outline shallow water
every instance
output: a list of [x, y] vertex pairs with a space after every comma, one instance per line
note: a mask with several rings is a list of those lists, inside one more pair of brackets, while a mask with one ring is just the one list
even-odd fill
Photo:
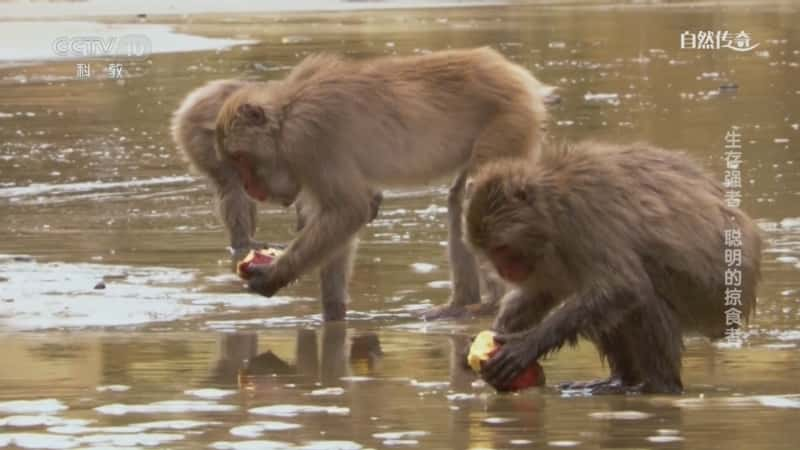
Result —
[[[311, 15], [202, 17], [150, 21], [175, 25], [178, 32], [261, 42], [224, 50], [151, 56], [148, 60], [124, 61], [125, 81], [108, 80], [98, 60], [91, 80], [75, 80], [75, 61], [0, 68], [0, 334], [6, 358], [0, 368], [0, 447], [67, 448], [87, 447], [244, 448], [369, 448], [404, 446], [423, 448], [796, 448], [800, 390], [795, 376], [800, 366], [800, 182], [796, 143], [800, 138], [800, 54], [796, 39], [800, 24], [796, 7], [623, 8], [610, 12], [590, 8], [519, 6]], [[191, 176], [170, 142], [168, 116], [187, 92], [208, 80], [238, 76], [256, 79], [280, 78], [307, 53], [320, 50], [344, 51], [357, 56], [414, 52], [490, 44], [533, 71], [542, 81], [559, 88], [560, 102], [551, 106], [553, 134], [559, 139], [645, 140], [672, 149], [684, 149], [722, 178], [724, 134], [733, 125], [744, 135], [743, 208], [759, 221], [767, 244], [758, 310], [743, 348], [728, 348], [689, 337], [684, 362], [684, 396], [565, 397], [551, 387], [498, 396], [455, 363], [454, 353], [469, 335], [489, 326], [488, 320], [424, 323], [414, 318], [417, 311], [448, 300], [444, 185], [388, 193], [379, 218], [364, 230], [352, 284], [349, 322], [325, 326], [320, 323], [316, 278], [310, 274], [272, 300], [249, 295], [229, 270], [224, 233], [213, 215], [213, 202], [202, 180]], [[685, 28], [746, 30], [761, 46], [750, 53], [678, 50], [679, 35]], [[593, 347], [583, 344], [542, 362], [549, 384], [606, 374]], [[292, 237], [293, 215], [277, 207], [261, 207], [259, 238], [284, 242]], [[738, 90], [719, 89], [734, 82]]]

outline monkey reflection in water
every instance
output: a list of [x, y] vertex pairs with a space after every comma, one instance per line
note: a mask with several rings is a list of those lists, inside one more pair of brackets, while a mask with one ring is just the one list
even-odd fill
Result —
[[[323, 318], [328, 321], [345, 319], [348, 279], [358, 231], [375, 216], [382, 188], [417, 186], [448, 177], [454, 178], [448, 199], [449, 233], [448, 247], [454, 289], [449, 303], [427, 313], [429, 318], [465, 314], [468, 306], [481, 304], [480, 268], [463, 242], [461, 228], [463, 192], [468, 177], [480, 166], [499, 159], [526, 159], [540, 146], [545, 113], [543, 86], [531, 74], [488, 47], [468, 50], [448, 50], [425, 55], [381, 57], [359, 60], [331, 55], [313, 55], [303, 60], [283, 80], [264, 83], [217, 81], [188, 96], [173, 118], [173, 137], [195, 166], [208, 175], [217, 187], [221, 211], [236, 249], [260, 246], [253, 239], [255, 215], [253, 200], [299, 205], [301, 230], [280, 258], [270, 265], [257, 267], [249, 275], [249, 289], [269, 297], [305, 273], [320, 266]], [[500, 292], [495, 285], [488, 292]]]
[[[528, 165], [501, 162], [482, 169], [472, 185], [465, 216], [466, 239], [477, 252], [491, 262], [499, 275], [515, 287], [503, 300], [494, 324], [501, 348], [482, 368], [482, 377], [495, 387], [503, 388], [533, 362], [568, 343], [574, 345], [579, 337], [592, 341], [609, 364], [611, 378], [599, 382], [564, 384], [563, 388], [583, 388], [595, 393], [638, 392], [681, 393], [682, 334], [696, 331], [712, 339], [737, 331], [725, 320], [732, 307], [738, 309], [745, 322], [754, 310], [760, 271], [761, 240], [754, 222], [743, 212], [726, 204], [723, 187], [683, 154], [640, 145], [620, 146], [588, 142], [574, 146], [554, 146], [543, 149], [537, 162]], [[726, 271], [731, 264], [731, 248], [741, 249], [737, 263], [741, 276], [738, 298], [730, 298]]]
[[212, 373], [212, 380], [218, 384], [229, 384], [238, 380], [241, 385], [257, 385], [262, 376], [278, 375], [299, 377], [310, 385], [319, 381], [325, 384], [337, 384], [340, 378], [351, 374], [368, 375], [374, 371], [383, 355], [379, 338], [375, 333], [369, 332], [361, 333], [350, 337], [348, 350], [347, 331], [343, 323], [333, 323], [324, 325], [321, 336], [322, 352], [318, 352], [318, 335], [315, 329], [302, 329], [297, 331], [295, 358], [295, 364], [290, 364], [270, 350], [258, 353], [258, 339], [256, 333], [243, 333], [225, 334], [221, 336], [220, 347], [221, 355]]

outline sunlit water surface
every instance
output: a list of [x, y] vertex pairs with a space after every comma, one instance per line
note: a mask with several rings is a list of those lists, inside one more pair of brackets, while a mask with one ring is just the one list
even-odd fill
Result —
[[[800, 20], [796, 8], [625, 8], [607, 12], [589, 8], [512, 7], [271, 16], [193, 17], [160, 20], [182, 33], [260, 42], [216, 51], [156, 55], [141, 61], [124, 61], [125, 81], [108, 80], [103, 67], [111, 61], [94, 61], [91, 80], [76, 80], [75, 61], [1, 68], [0, 74], [0, 339], [4, 355], [0, 370], [0, 447], [49, 448], [376, 448], [597, 448], [796, 449], [800, 400], [798, 344], [800, 340], [800, 182], [797, 143], [800, 139], [800, 52], [797, 45]], [[743, 208], [760, 222], [766, 242], [759, 307], [743, 348], [727, 348], [689, 337], [686, 341], [683, 396], [563, 397], [552, 387], [499, 396], [462, 368], [456, 356], [468, 336], [490, 325], [488, 320], [424, 323], [415, 318], [417, 312], [448, 298], [444, 184], [388, 194], [379, 218], [362, 232], [347, 324], [321, 325], [315, 276], [309, 275], [271, 300], [249, 295], [229, 270], [224, 232], [213, 215], [213, 201], [203, 181], [189, 174], [169, 138], [168, 117], [184, 95], [207, 80], [232, 77], [267, 79], [281, 77], [306, 54], [326, 49], [361, 56], [413, 53], [490, 44], [559, 89], [560, 102], [551, 106], [553, 135], [558, 139], [645, 140], [664, 147], [685, 150], [721, 179], [724, 133], [736, 125], [744, 137]], [[679, 34], [686, 29], [746, 30], [761, 45], [753, 52], [679, 50]], [[543, 362], [549, 383], [604, 376], [605, 370], [591, 345], [582, 344]], [[259, 238], [284, 242], [292, 237], [293, 215], [277, 207], [261, 208]]]

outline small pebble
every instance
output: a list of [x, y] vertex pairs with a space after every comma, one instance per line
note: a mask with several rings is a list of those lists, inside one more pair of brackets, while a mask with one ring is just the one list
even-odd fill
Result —
[[738, 84], [734, 83], [730, 82], [732, 83], [725, 83], [720, 86], [720, 91], [723, 92], [728, 91], [728, 92], [737, 90], [738, 88]]
[[102, 281], [100, 282], [98, 282], [94, 287], [95, 290], [101, 290], [106, 288], [106, 284]]

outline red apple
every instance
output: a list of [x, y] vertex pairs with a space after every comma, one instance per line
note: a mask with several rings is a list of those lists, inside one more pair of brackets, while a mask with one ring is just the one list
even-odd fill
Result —
[[258, 266], [264, 266], [270, 264], [282, 254], [282, 250], [270, 248], [265, 249], [251, 250], [246, 257], [237, 264], [236, 272], [239, 277], [246, 280], [249, 276], [249, 271]]
[[[494, 339], [494, 332], [490, 331], [483, 331], [477, 335], [470, 348], [468, 358], [468, 363], [472, 369], [479, 373], [483, 363], [491, 358], [500, 348]], [[545, 382], [545, 378], [543, 368], [536, 362], [535, 362], [515, 378], [510, 385], [497, 390], [508, 390], [513, 391], [520, 390], [535, 386], [542, 386]]]

